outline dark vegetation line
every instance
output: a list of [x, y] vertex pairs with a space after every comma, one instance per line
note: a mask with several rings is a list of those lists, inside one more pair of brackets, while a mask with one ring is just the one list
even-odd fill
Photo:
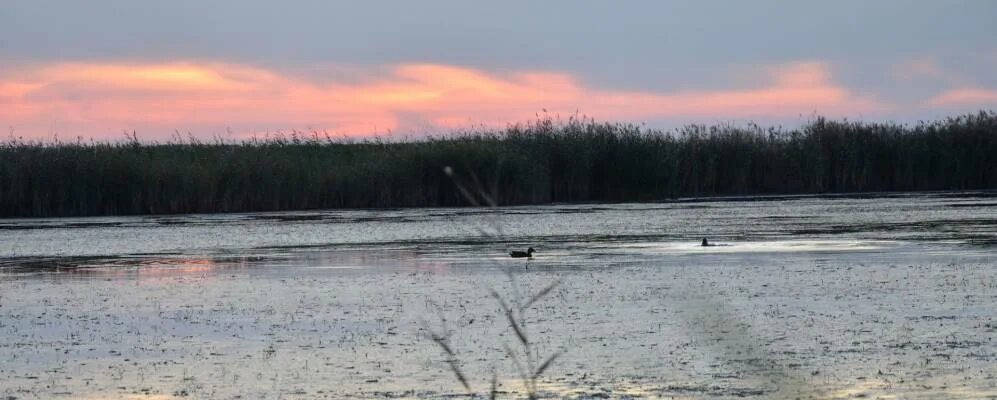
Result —
[[469, 205], [443, 168], [450, 165], [464, 180], [478, 179], [484, 187], [495, 190], [499, 204], [647, 201], [693, 196], [833, 193], [878, 191], [957, 190], [997, 189], [997, 112], [983, 112], [913, 125], [836, 121], [819, 118], [797, 129], [765, 128], [757, 126], [690, 126], [666, 133], [625, 124], [608, 124], [573, 118], [563, 122], [548, 119], [491, 132], [466, 133], [411, 142], [349, 141], [294, 134], [238, 143], [189, 142], [144, 145], [135, 140], [116, 143], [34, 143], [12, 138], [0, 146], [0, 217], [263, 211], [332, 208], [365, 208]]

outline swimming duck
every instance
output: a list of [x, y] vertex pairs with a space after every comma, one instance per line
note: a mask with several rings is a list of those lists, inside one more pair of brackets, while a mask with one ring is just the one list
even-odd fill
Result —
[[524, 251], [510, 251], [509, 255], [514, 258], [532, 258], [532, 255], [535, 251], [531, 246], [527, 251], [523, 252]]

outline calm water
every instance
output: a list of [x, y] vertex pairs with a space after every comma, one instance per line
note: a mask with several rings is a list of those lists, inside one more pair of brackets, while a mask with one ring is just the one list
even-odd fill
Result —
[[[523, 394], [504, 346], [517, 344], [489, 289], [513, 299], [559, 280], [559, 287], [524, 313], [537, 360], [556, 351], [565, 352], [540, 382], [547, 395], [580, 397], [621, 396], [713, 398], [803, 396], [827, 398], [873, 396], [978, 398], [996, 395], [997, 304], [997, 195], [990, 193], [949, 193], [868, 197], [737, 199], [650, 204], [570, 205], [484, 209], [366, 210], [96, 218], [0, 220], [0, 395], [17, 398], [249, 398], [438, 397], [462, 392], [439, 349], [427, 337], [427, 329], [446, 331], [476, 389], [484, 390], [494, 370], [505, 392]], [[532, 261], [508, 259], [505, 252], [531, 246], [539, 251]], [[719, 246], [698, 246], [704, 236]]]
[[84, 257], [274, 255], [301, 249], [410, 249], [422, 253], [462, 253], [475, 250], [487, 254], [514, 244], [530, 244], [542, 247], [545, 255], [558, 250], [558, 260], [588, 258], [593, 252], [578, 253], [585, 248], [628, 249], [642, 245], [653, 253], [672, 253], [667, 247], [673, 245], [676, 253], [689, 251], [682, 246], [705, 237], [735, 245], [730, 251], [749, 247], [760, 252], [770, 245], [778, 247], [795, 240], [828, 241], [843, 245], [848, 242], [858, 245], [872, 241], [890, 241], [965, 252], [985, 250], [997, 245], [997, 193], [959, 193], [910, 195], [869, 198], [792, 198], [764, 201], [720, 201], [653, 204], [576, 205], [482, 209], [416, 209], [327, 211], [231, 214], [174, 215], [170, 216], [0, 220], [0, 254], [11, 267], [22, 259]]

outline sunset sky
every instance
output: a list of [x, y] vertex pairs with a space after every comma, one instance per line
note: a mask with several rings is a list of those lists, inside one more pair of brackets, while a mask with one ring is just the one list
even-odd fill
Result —
[[135, 131], [141, 139], [162, 140], [178, 131], [204, 137], [241, 138], [292, 129], [342, 135], [419, 135], [532, 120], [539, 113], [591, 116], [599, 120], [633, 122], [666, 129], [689, 123], [742, 122], [795, 125], [817, 114], [861, 120], [915, 121], [997, 107], [997, 1], [871, 1], [805, 2], [798, 1], [496, 2], [434, 1], [365, 2], [181, 1], [159, 2], [113, 1], [48, 2], [13, 0], [0, 3], [0, 121], [7, 134], [39, 140], [89, 138], [118, 140], [124, 131]]

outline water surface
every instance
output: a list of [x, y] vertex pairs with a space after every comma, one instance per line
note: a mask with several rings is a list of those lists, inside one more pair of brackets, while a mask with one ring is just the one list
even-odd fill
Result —
[[[978, 398], [996, 395], [997, 275], [997, 198], [991, 193], [926, 193], [879, 196], [744, 198], [647, 204], [569, 205], [483, 209], [362, 210], [92, 218], [0, 220], [0, 395], [10, 398], [253, 398], [440, 397], [463, 392], [440, 351], [427, 337], [427, 329], [446, 331], [475, 389], [484, 390], [494, 369], [505, 392], [522, 393], [515, 369], [503, 348], [517, 343], [489, 288], [510, 299], [536, 291], [557, 280], [562, 284], [524, 313], [537, 361], [554, 352], [565, 351], [541, 382], [544, 394], [579, 397], [622, 396], [704, 398], [801, 396], [820, 397]], [[505, 252], [531, 246], [539, 251], [529, 262], [507, 258]], [[719, 246], [698, 246], [704, 236]]]

